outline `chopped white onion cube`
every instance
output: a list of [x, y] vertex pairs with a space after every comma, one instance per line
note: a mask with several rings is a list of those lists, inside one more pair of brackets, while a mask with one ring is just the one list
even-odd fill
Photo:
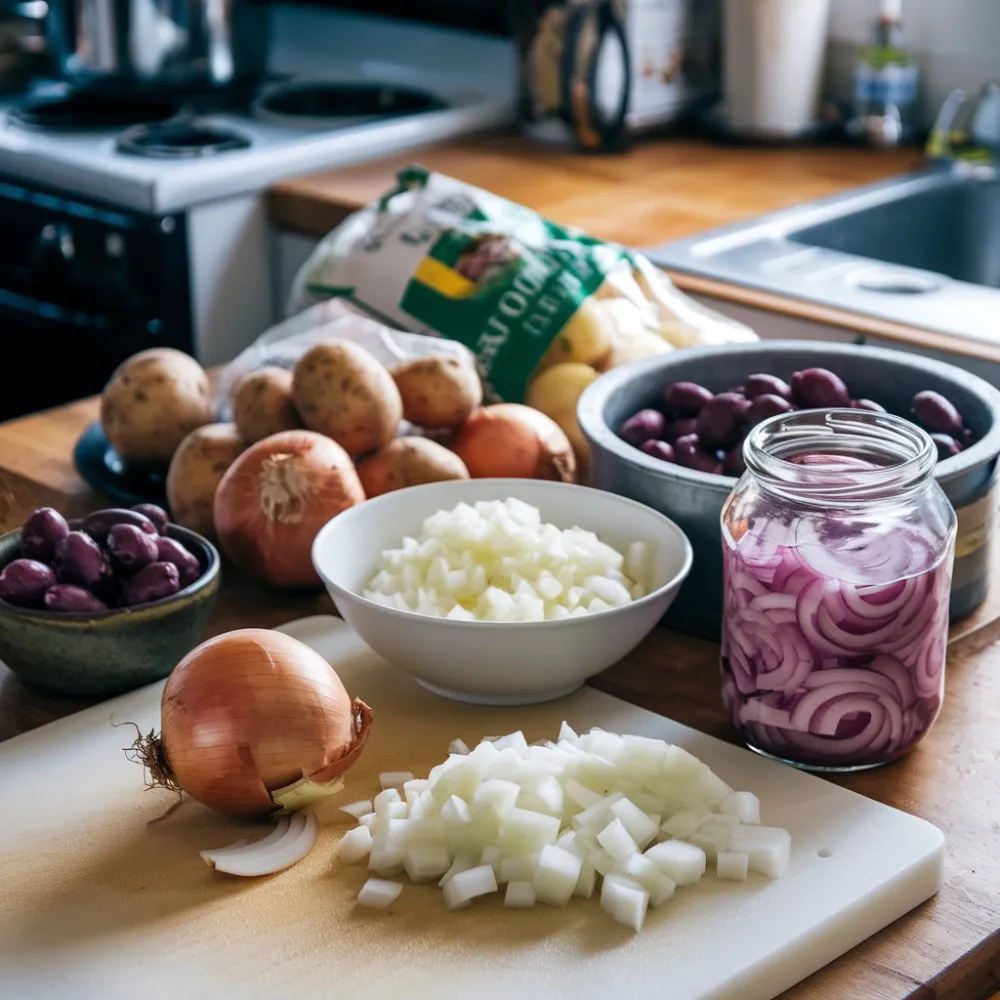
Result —
[[760, 802], [757, 796], [752, 793], [744, 791], [736, 791], [728, 794], [719, 804], [719, 812], [724, 815], [736, 817], [741, 824], [754, 825], [760, 825]]
[[393, 882], [378, 878], [369, 878], [362, 887], [357, 899], [358, 905], [379, 909], [385, 909], [400, 896], [403, 888], [402, 884]]
[[660, 828], [661, 832], [670, 838], [681, 839], [686, 839], [706, 820], [713, 815], [709, 810], [698, 809], [696, 810], [680, 810], [663, 823]]
[[446, 825], [459, 826], [469, 824], [472, 818], [470, 809], [464, 799], [453, 795], [448, 798], [441, 808], [441, 819]]
[[576, 896], [589, 899], [592, 895], [596, 884], [596, 870], [592, 864], [585, 859], [582, 863], [580, 873], [573, 895]]
[[514, 881], [522, 881], [531, 882], [534, 876], [540, 854], [531, 854], [502, 858], [497, 873], [498, 883], [508, 883]]
[[449, 745], [449, 753], [456, 754], [466, 755], [470, 752], [469, 748], [465, 742], [458, 738], [455, 738]]
[[474, 803], [478, 806], [490, 806], [501, 819], [506, 817], [514, 807], [518, 799], [521, 789], [516, 783], [498, 779], [487, 779], [478, 786], [474, 795]]
[[409, 878], [414, 882], [426, 881], [439, 878], [450, 869], [450, 861], [448, 853], [443, 844], [422, 843], [410, 846], [404, 853], [404, 867]]
[[612, 804], [610, 810], [613, 816], [618, 819], [640, 850], [651, 844], [659, 829], [659, 819], [649, 816], [627, 798], [623, 798]]
[[532, 881], [535, 889], [536, 899], [540, 902], [558, 906], [566, 905], [573, 893], [578, 881], [582, 866], [582, 859], [578, 856], [553, 845], [547, 845], [540, 853]]
[[450, 910], [456, 909], [466, 905], [474, 898], [497, 891], [498, 887], [492, 866], [481, 865], [456, 874], [443, 887], [445, 905]]
[[390, 804], [394, 803], [398, 803], [402, 801], [402, 797], [396, 788], [387, 788], [376, 795], [374, 801], [374, 810], [377, 814], [382, 815]]
[[400, 789], [405, 783], [415, 779], [413, 773], [408, 771], [393, 771], [391, 772], [382, 772], [379, 776], [380, 786], [383, 790], [391, 788]]
[[528, 854], [539, 852], [544, 846], [554, 843], [559, 834], [560, 822], [558, 818], [514, 807], [507, 816], [500, 835], [499, 848], [505, 855]]
[[637, 931], [641, 931], [649, 901], [649, 895], [639, 884], [630, 879], [616, 875], [608, 875], [603, 879], [601, 895], [601, 910], [609, 915], [614, 920]]
[[370, 812], [359, 817], [358, 820], [360, 824], [370, 829], [374, 827], [378, 817], [375, 812]]
[[534, 907], [536, 901], [535, 890], [531, 881], [508, 881], [504, 902], [504, 906], [510, 908], [525, 909]]
[[463, 853], [455, 856], [447, 872], [439, 880], [438, 885], [442, 887], [456, 874], [462, 871], [465, 871], [475, 867], [476, 863], [472, 855], [468, 853]]
[[404, 819], [408, 817], [409, 810], [406, 802], [391, 802], [384, 806], [383, 815], [389, 819]]
[[718, 879], [743, 881], [747, 879], [749, 856], [746, 852], [726, 852], [718, 853], [716, 866]]
[[365, 815], [373, 811], [373, 803], [369, 800], [364, 800], [355, 802], [339, 807], [339, 811], [343, 812], [359, 820]]
[[785, 829], [748, 825], [739, 825], [733, 829], [730, 839], [729, 850], [733, 852], [745, 852], [749, 855], [748, 870], [773, 878], [781, 877], [788, 867], [790, 856], [790, 836]]
[[338, 857], [342, 865], [352, 865], [369, 854], [372, 848], [373, 839], [370, 829], [365, 826], [358, 826], [346, 832], [341, 838], [338, 844]]
[[674, 881], [677, 885], [683, 886], [695, 884], [706, 872], [706, 854], [700, 847], [680, 841], [671, 840], [651, 846], [644, 854], [655, 862], [662, 872]]
[[689, 843], [701, 848], [705, 853], [707, 860], [714, 860], [719, 853], [727, 851], [730, 844], [732, 828], [728, 824], [709, 819], [687, 838]]
[[637, 851], [637, 845], [620, 820], [615, 817], [597, 836], [597, 841], [616, 862]]

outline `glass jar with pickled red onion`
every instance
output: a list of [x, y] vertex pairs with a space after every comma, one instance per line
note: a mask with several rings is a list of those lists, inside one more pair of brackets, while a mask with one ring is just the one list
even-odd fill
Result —
[[786, 413], [766, 420], [750, 431], [744, 446], [746, 469], [723, 508], [724, 612], [721, 662], [724, 704], [749, 748], [808, 770], [846, 771], [875, 767], [901, 757], [929, 731], [942, 704], [956, 516], [933, 474], [937, 451], [927, 433], [900, 417], [859, 410], [835, 409]]

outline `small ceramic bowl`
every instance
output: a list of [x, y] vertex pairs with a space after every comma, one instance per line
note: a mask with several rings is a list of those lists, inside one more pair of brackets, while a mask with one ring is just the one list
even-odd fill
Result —
[[[202, 638], [220, 583], [220, 558], [214, 546], [199, 534], [177, 525], [170, 525], [167, 532], [197, 557], [203, 573], [196, 581], [171, 597], [134, 608], [119, 609], [97, 614], [66, 614], [23, 608], [0, 601], [0, 659], [28, 686], [59, 696], [107, 698], [163, 678]], [[20, 529], [0, 536], [0, 568], [20, 555]]]
[[[427, 688], [448, 698], [480, 704], [512, 705], [537, 703], [565, 696], [630, 652], [657, 625], [676, 595], [691, 567], [691, 546], [682, 531], [669, 518], [627, 498], [580, 486], [522, 479], [476, 479], [415, 486], [371, 499], [338, 515], [319, 532], [313, 546], [313, 561], [341, 615], [373, 650]], [[503, 499], [514, 497], [539, 509], [543, 521], [565, 528], [576, 526], [595, 532], [602, 540], [623, 552], [632, 541], [643, 541], [651, 547], [651, 579], [644, 582], [649, 591], [645, 597], [630, 604], [591, 615], [551, 621], [519, 623], [448, 620], [389, 608], [361, 597], [385, 549], [400, 547], [403, 537], [420, 535], [424, 519], [440, 510], [450, 510], [460, 503]]]

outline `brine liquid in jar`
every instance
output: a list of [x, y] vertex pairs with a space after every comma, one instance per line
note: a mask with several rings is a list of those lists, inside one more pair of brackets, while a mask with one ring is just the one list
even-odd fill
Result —
[[786, 413], [760, 424], [745, 441], [746, 471], [723, 508], [724, 616], [721, 664], [724, 702], [748, 747], [795, 765], [818, 770], [854, 770], [878, 766], [902, 756], [924, 736], [940, 711], [943, 695], [956, 515], [932, 475], [937, 451], [926, 433], [903, 419], [885, 414], [840, 409]]

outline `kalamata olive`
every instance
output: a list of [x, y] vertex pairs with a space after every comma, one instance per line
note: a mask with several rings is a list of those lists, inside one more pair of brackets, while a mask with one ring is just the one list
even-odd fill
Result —
[[697, 418], [682, 418], [674, 421], [669, 421], [666, 423], [662, 437], [667, 442], [672, 444], [677, 438], [690, 434], [696, 433], [697, 427]]
[[651, 440], [643, 443], [639, 449], [650, 456], [661, 460], [665, 462], [674, 462], [675, 456], [673, 447], [665, 441], [659, 440]]
[[716, 455], [704, 450], [697, 434], [690, 434], [677, 439], [674, 444], [675, 462], [685, 467], [708, 473], [721, 474], [723, 466]]
[[180, 588], [178, 568], [170, 562], [158, 561], [145, 566], [125, 582], [123, 590], [123, 603], [127, 606], [135, 606], [159, 600], [174, 595]]
[[166, 511], [161, 507], [155, 504], [149, 503], [142, 503], [133, 506], [131, 509], [136, 512], [144, 515], [152, 521], [161, 535], [165, 534], [169, 523], [169, 517]]
[[917, 422], [930, 431], [957, 437], [962, 434], [963, 424], [961, 416], [952, 402], [939, 393], [926, 389], [916, 394], [913, 399], [912, 412]]
[[744, 384], [744, 393], [750, 400], [763, 395], [774, 395], [790, 401], [792, 397], [791, 387], [783, 380], [775, 376], [764, 373], [756, 373], [747, 377]]
[[181, 587], [185, 587], [197, 580], [201, 574], [201, 568], [197, 558], [181, 544], [172, 538], [160, 537], [157, 541], [157, 560], [170, 563], [176, 566], [178, 570]]
[[851, 399], [849, 403], [850, 408], [866, 411], [885, 413], [885, 408], [878, 403], [869, 399], [862, 398], [860, 399]]
[[22, 558], [14, 560], [5, 566], [0, 575], [0, 599], [16, 605], [27, 607], [36, 607], [41, 605], [46, 591], [57, 582], [55, 574], [49, 566], [35, 559]]
[[782, 397], [774, 394], [764, 394], [756, 397], [751, 401], [745, 417], [745, 423], [748, 428], [753, 426], [770, 417], [780, 414], [790, 412], [793, 408], [791, 403]]
[[960, 443], [950, 436], [942, 433], [934, 433], [930, 435], [937, 448], [938, 460], [941, 461], [959, 454], [963, 449]]
[[724, 391], [728, 393], [732, 393], [741, 396], [745, 396], [745, 386], [741, 384], [739, 385], [733, 386]]
[[103, 545], [110, 529], [113, 525], [121, 523], [134, 525], [149, 534], [158, 534], [156, 526], [152, 520], [142, 513], [132, 510], [121, 508], [111, 508], [96, 511], [88, 515], [84, 520], [82, 530], [99, 544]]
[[26, 519], [21, 530], [21, 551], [25, 558], [45, 562], [52, 559], [56, 545], [69, 533], [70, 528], [65, 518], [57, 511], [47, 506], [36, 510]]
[[846, 385], [836, 374], [824, 368], [811, 368], [794, 372], [791, 378], [792, 399], [800, 406], [810, 408], [846, 407], [850, 399]]
[[703, 446], [710, 449], [731, 447], [739, 437], [744, 418], [750, 405], [746, 398], [732, 393], [720, 393], [705, 405], [697, 419], [697, 433]]
[[723, 472], [727, 475], [737, 477], [741, 476], [745, 470], [745, 462], [743, 456], [743, 444], [742, 440], [725, 454], [723, 462]]
[[115, 568], [127, 575], [155, 561], [158, 557], [158, 546], [159, 536], [150, 535], [134, 525], [121, 523], [111, 526], [106, 539], [106, 547], [112, 563]]
[[652, 409], [644, 409], [639, 411], [623, 423], [620, 429], [619, 434], [622, 439], [637, 447], [647, 440], [656, 439], [662, 435], [666, 421], [663, 415], [660, 411]]
[[69, 584], [56, 584], [48, 589], [44, 596], [44, 605], [47, 610], [66, 613], [90, 613], [108, 611], [107, 605], [84, 588]]
[[77, 585], [90, 590], [100, 589], [107, 584], [111, 575], [111, 569], [104, 554], [98, 545], [90, 535], [81, 531], [72, 531], [56, 546], [54, 566], [60, 582]]
[[664, 389], [663, 400], [665, 408], [676, 417], [696, 417], [702, 409], [713, 397], [709, 390], [693, 382], [682, 381], [670, 384]]

